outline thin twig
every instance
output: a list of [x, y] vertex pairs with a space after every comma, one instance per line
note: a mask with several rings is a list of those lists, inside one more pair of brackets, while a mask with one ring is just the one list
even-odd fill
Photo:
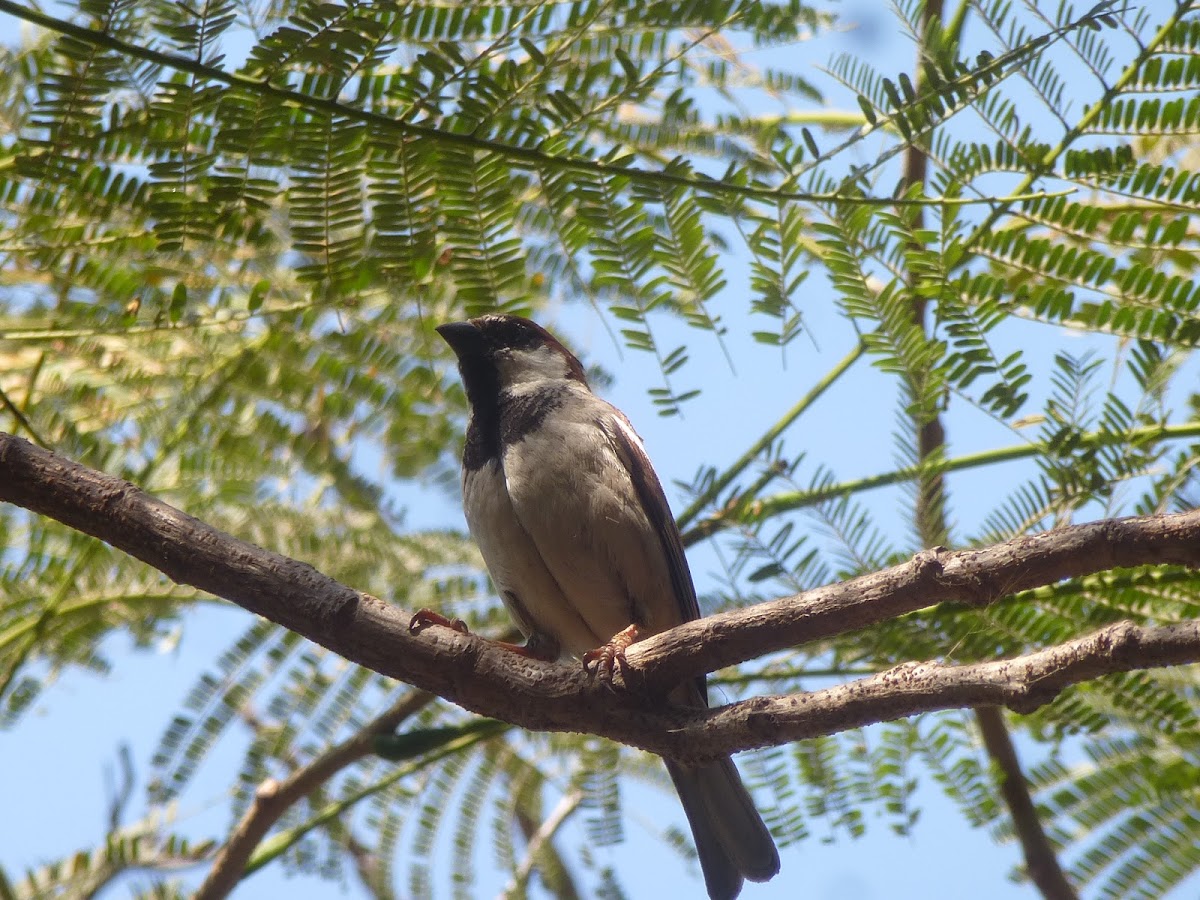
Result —
[[1077, 894], [1059, 863], [1057, 855], [1045, 832], [1029, 791], [1025, 777], [1001, 709], [994, 707], [981, 707], [974, 710], [987, 755], [1000, 772], [1000, 791], [1012, 819], [1013, 827], [1021, 846], [1026, 870], [1030, 878], [1046, 900], [1077, 900]]
[[220, 900], [231, 892], [244, 875], [251, 856], [271, 828], [290, 807], [324, 784], [337, 773], [370, 754], [375, 737], [393, 732], [401, 723], [436, 699], [435, 695], [420, 690], [410, 692], [344, 742], [332, 747], [281, 781], [269, 779], [259, 785], [252, 803], [216, 856], [205, 880], [192, 900]]
[[583, 793], [578, 790], [573, 790], [562, 797], [555, 808], [528, 841], [525, 855], [513, 878], [503, 892], [501, 897], [524, 897], [529, 879], [537, 862], [537, 858], [545, 844], [552, 839], [559, 829], [576, 810], [583, 798]]
[[903, 206], [932, 205], [953, 207], [1015, 203], [1067, 195], [1073, 190], [1025, 192], [1021, 194], [979, 198], [955, 197], [907, 198], [903, 199], [780, 190], [697, 175], [680, 175], [663, 171], [653, 171], [584, 157], [550, 153], [540, 149], [478, 137], [471, 133], [446, 130], [396, 119], [388, 115], [272, 83], [269, 79], [231, 72], [193, 59], [118, 38], [113, 35], [57, 18], [11, 0], [0, 0], [0, 11], [95, 46], [103, 47], [123, 55], [196, 76], [261, 97], [267, 97], [285, 106], [316, 110], [377, 127], [387, 132], [498, 154], [518, 165], [578, 171], [600, 176], [615, 176], [640, 182], [686, 188], [710, 195], [729, 195], [763, 199], [850, 203], [875, 206]]
[[[914, 480], [925, 470], [948, 473], [1042, 455], [1049, 451], [1048, 444], [1040, 441], [1031, 441], [946, 459], [942, 457], [892, 471], [802, 491], [791, 491], [757, 499], [748, 506], [735, 505], [700, 521], [683, 533], [684, 545], [690, 546], [728, 528], [768, 519], [782, 512], [808, 507], [831, 499]], [[1146, 426], [1124, 432], [1100, 431], [1088, 432], [1079, 436], [1078, 446], [1084, 449], [1159, 440], [1176, 440], [1200, 436], [1200, 420], [1176, 424]]]

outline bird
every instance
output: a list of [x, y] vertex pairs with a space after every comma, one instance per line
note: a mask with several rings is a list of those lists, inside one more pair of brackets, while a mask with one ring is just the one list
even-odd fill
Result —
[[[532, 320], [514, 315], [489, 314], [436, 327], [456, 356], [470, 411], [461, 466], [465, 518], [495, 587], [527, 641], [518, 651], [548, 661], [570, 655], [609, 673], [631, 643], [701, 616], [680, 534], [663, 489], [637, 433], [623, 412], [592, 392], [582, 364], [555, 336]], [[780, 871], [778, 849], [730, 757], [696, 767], [665, 761], [689, 823], [710, 899], [733, 900], [747, 881], [766, 882]], [[671, 691], [670, 701], [693, 708], [709, 707], [704, 675]], [[421, 621], [466, 627], [434, 615]]]

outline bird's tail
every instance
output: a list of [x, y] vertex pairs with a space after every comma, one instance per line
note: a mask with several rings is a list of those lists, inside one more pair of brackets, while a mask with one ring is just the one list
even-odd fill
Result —
[[668, 761], [667, 768], [683, 806], [692, 831], [710, 900], [731, 900], [740, 892], [744, 879], [759, 882], [770, 880], [780, 869], [780, 859], [773, 840], [730, 758], [726, 758], [699, 768], [687, 768]]

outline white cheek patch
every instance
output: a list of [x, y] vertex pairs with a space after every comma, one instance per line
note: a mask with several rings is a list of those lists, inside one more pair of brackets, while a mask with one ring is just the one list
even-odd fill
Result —
[[549, 347], [539, 347], [531, 349], [512, 350], [496, 355], [496, 368], [501, 388], [511, 388], [527, 383], [566, 379], [570, 377], [571, 371], [567, 360], [557, 351]]

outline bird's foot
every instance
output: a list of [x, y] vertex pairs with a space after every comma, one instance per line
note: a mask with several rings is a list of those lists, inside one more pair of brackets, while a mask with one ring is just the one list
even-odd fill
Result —
[[599, 677], [602, 682], [610, 686], [612, 685], [615, 672], [618, 666], [623, 676], [627, 678], [629, 669], [625, 654], [626, 649], [642, 637], [636, 624], [632, 624], [615, 635], [607, 643], [585, 653], [582, 658], [585, 671], [592, 677]]
[[461, 619], [450, 619], [439, 613], [429, 609], [421, 609], [414, 614], [409, 624], [410, 633], [418, 633], [431, 625], [437, 625], [449, 628], [461, 634], [469, 634], [468, 625]]
[[[523, 646], [505, 641], [493, 640], [490, 643], [506, 651], [528, 658], [551, 662], [559, 659], [560, 651], [557, 642], [550, 638], [535, 635], [530, 637]], [[409, 624], [409, 632], [415, 634], [432, 625], [442, 626], [464, 635], [470, 634], [467, 624], [461, 619], [451, 619], [430, 609], [421, 609], [414, 614]]]

